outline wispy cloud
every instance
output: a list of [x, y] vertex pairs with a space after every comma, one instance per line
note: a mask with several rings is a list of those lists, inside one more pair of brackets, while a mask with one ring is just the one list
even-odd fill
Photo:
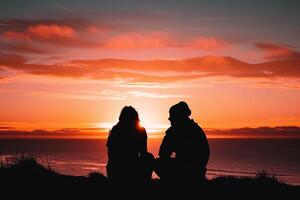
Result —
[[83, 78], [101, 80], [122, 80], [131, 83], [169, 83], [189, 81], [209, 77], [214, 77], [225, 76], [235, 78], [263, 78], [271, 80], [274, 78], [300, 78], [300, 59], [283, 60], [254, 64], [247, 63], [228, 57], [219, 57], [211, 56], [180, 60], [153, 60], [141, 61], [131, 60], [111, 59], [89, 60], [78, 60], [57, 64], [51, 64], [29, 63], [25, 57], [18, 55], [4, 54], [0, 54], [0, 65], [6, 69], [14, 70], [36, 75], [48, 75], [62, 77]]
[[180, 98], [185, 97], [185, 98], [187, 97], [182, 95], [176, 94], [177, 95], [173, 94], [168, 94], [154, 93], [150, 92], [136, 91], [130, 91], [126, 93], [135, 97], [143, 97], [150, 98], [161, 99], [176, 98]]
[[263, 126], [265, 127], [261, 127], [253, 128], [249, 127], [230, 129], [223, 130], [215, 129], [207, 129], [206, 132], [209, 136], [210, 137], [225, 137], [240, 138], [238, 137], [245, 138], [300, 138], [300, 127], [294, 126], [283, 126], [271, 127]]
[[64, 99], [74, 99], [92, 101], [97, 101], [102, 99], [117, 100], [126, 100], [138, 97], [147, 98], [159, 99], [174, 98], [179, 98], [186, 97], [184, 98], [188, 97], [183, 95], [177, 94], [159, 93], [141, 91], [135, 90], [126, 91], [126, 92], [118, 90], [113, 90], [105, 89], [107, 90], [103, 90], [96, 92], [79, 91], [67, 92], [62, 92], [40, 91], [35, 91], [30, 93], [31, 95], [41, 97]]
[[206, 50], [209, 50], [207, 51], [216, 50], [223, 50], [229, 48], [230, 46], [229, 42], [226, 41], [220, 38], [212, 37], [202, 37], [204, 36], [195, 38], [185, 46], [193, 48], [197, 49]]
[[122, 49], [132, 49], [151, 48], [160, 48], [174, 46], [175, 42], [168, 33], [164, 32], [155, 32], [145, 33], [131, 32], [133, 33], [128, 33], [120, 34], [111, 38], [107, 39], [104, 43], [103, 48]]
[[[9, 138], [20, 138], [24, 137], [29, 138], [106, 138], [108, 130], [114, 125], [114, 123], [108, 122], [97, 123], [99, 127], [91, 128], [68, 128], [53, 130], [40, 129], [28, 130], [24, 130], [14, 129], [11, 127], [0, 127], [0, 137]], [[247, 127], [243, 128], [229, 129], [224, 130], [220, 129], [204, 129], [209, 139], [210, 138], [300, 138], [300, 127], [294, 126], [279, 126], [275, 127], [263, 127], [253, 128]], [[160, 125], [162, 126], [157, 128], [156, 132], [160, 132], [168, 126], [165, 125]], [[149, 136], [162, 137], [161, 133], [152, 135], [150, 133]], [[150, 130], [147, 132], [151, 132], [151, 128], [147, 128]]]
[[291, 59], [295, 59], [299, 60], [300, 58], [300, 52], [297, 51], [290, 48], [286, 46], [269, 43], [256, 43], [255, 46], [262, 50], [264, 54], [264, 58], [270, 60], [282, 60]]
[[52, 53], [59, 50], [50, 49], [57, 46], [64, 47], [71, 47], [75, 48], [78, 47], [83, 48], [98, 47], [100, 43], [95, 41], [95, 38], [99, 38], [107, 31], [112, 28], [106, 25], [81, 19], [65, 19], [55, 20], [51, 19], [41, 20], [31, 20], [9, 19], [2, 19], [0, 22], [0, 43], [1, 51], [7, 51], [23, 53], [28, 53], [43, 54]]
[[105, 130], [100, 128], [94, 129], [86, 129], [70, 128], [66, 128], [64, 129], [52, 130], [40, 129], [28, 130], [10, 129], [6, 129], [0, 130], [0, 138], [4, 137], [5, 138], [57, 138], [106, 138], [107, 136], [107, 132], [106, 128]]
[[[194, 49], [199, 49], [206, 51], [222, 50], [231, 46], [229, 42], [224, 39], [217, 37], [199, 35], [192, 38], [188, 37], [181, 39], [177, 38], [175, 34], [167, 31], [155, 30], [156, 29], [149, 30], [131, 31], [126, 29], [122, 26], [118, 27], [111, 25], [96, 22], [83, 19], [58, 19], [32, 20], [10, 19], [2, 19], [0, 22], [0, 46], [2, 47], [2, 51], [11, 51], [23, 53], [35, 53], [37, 54], [50, 53], [52, 47], [60, 46], [62, 48], [87, 48], [100, 49], [119, 50], [150, 49], [171, 48]], [[59, 49], [54, 49], [53, 52], [57, 51]]]

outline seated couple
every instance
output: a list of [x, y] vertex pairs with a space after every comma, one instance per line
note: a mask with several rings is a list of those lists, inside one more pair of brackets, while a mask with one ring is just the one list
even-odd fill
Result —
[[[119, 117], [119, 121], [112, 129], [107, 140], [108, 157], [107, 170], [107, 177], [113, 181], [127, 181], [131, 180], [138, 181], [147, 181], [151, 180], [153, 170], [163, 181], [182, 180], [182, 179], [198, 181], [204, 180], [210, 152], [209, 145], [205, 134], [201, 127], [190, 118], [191, 111], [185, 102], [180, 102], [171, 107], [169, 111], [169, 120], [172, 126], [167, 129], [166, 133], [162, 141], [159, 151], [159, 158], [155, 158], [147, 149], [147, 134], [145, 128], [141, 127], [139, 123], [139, 117], [137, 112], [132, 106], [127, 106], [123, 108]], [[174, 152], [175, 157], [171, 157]]]

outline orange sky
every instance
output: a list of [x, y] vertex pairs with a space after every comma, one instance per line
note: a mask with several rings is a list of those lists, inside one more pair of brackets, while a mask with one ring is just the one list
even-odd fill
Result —
[[[121, 108], [125, 105], [133, 105], [139, 112], [146, 127], [168, 127], [168, 110], [170, 106], [181, 100], [187, 101], [192, 109], [192, 117], [204, 126], [210, 128], [232, 128], [248, 126], [253, 127], [262, 126], [291, 125], [295, 126], [299, 125], [299, 103], [300, 94], [298, 89], [299, 85], [293, 65], [290, 70], [285, 67], [291, 63], [299, 66], [299, 60], [274, 61], [261, 64], [249, 64], [227, 57], [218, 57], [211, 56], [182, 60], [149, 60], [143, 61], [111, 59], [71, 61], [58, 64], [44, 64], [28, 63], [21, 57], [14, 57], [2, 59], [5, 70], [10, 71], [13, 75], [1, 81], [1, 126], [10, 126], [18, 128], [68, 128], [101, 127], [106, 124], [111, 124], [117, 120]], [[280, 68], [286, 68], [283, 72]]]
[[[233, 13], [235, 5], [215, 8], [220, 10], [214, 17], [208, 12], [199, 13], [190, 6], [184, 7], [188, 14], [182, 15], [180, 6], [166, 7], [157, 5], [146, 12], [135, 12], [136, 6], [141, 8], [146, 5], [129, 4], [121, 8], [115, 4], [107, 9], [116, 10], [114, 17], [108, 11], [93, 17], [87, 14], [83, 19], [81, 12], [89, 13], [95, 8], [91, 5], [76, 11], [77, 4], [70, 5], [69, 13], [62, 9], [65, 5], [62, 0], [61, 6], [57, 7], [49, 1], [47, 15], [57, 14], [55, 18], [47, 18], [45, 14], [33, 11], [43, 8], [41, 3], [17, 13], [19, 6], [7, 3], [5, 12], [0, 15], [0, 130], [26, 130], [43, 129], [48, 130], [97, 128], [107, 130], [117, 121], [120, 110], [126, 105], [133, 105], [138, 111], [143, 123], [149, 132], [166, 129], [169, 125], [168, 118], [168, 109], [174, 104], [183, 100], [190, 105], [193, 119], [206, 129], [228, 129], [246, 127], [300, 126], [300, 62], [299, 39], [293, 18], [280, 17], [285, 28], [274, 22], [274, 16], [279, 18], [282, 8], [275, 5], [267, 12], [258, 11], [256, 16], [245, 16], [241, 13]], [[183, 23], [185, 18], [189, 19], [191, 23]], [[26, 10], [36, 14], [28, 16]], [[256, 19], [265, 19], [264, 24]], [[195, 7], [200, 6], [194, 0]], [[291, 8], [290, 15], [294, 15]], [[247, 9], [241, 6], [240, 10]], [[16, 12], [7, 12], [14, 9]]]

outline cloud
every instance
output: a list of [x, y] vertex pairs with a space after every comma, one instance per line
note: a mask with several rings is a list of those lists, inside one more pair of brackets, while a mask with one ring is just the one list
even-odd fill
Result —
[[2, 130], [13, 129], [13, 127], [5, 126], [0, 126], [0, 130]]
[[42, 25], [39, 25], [28, 27], [28, 32], [32, 37], [36, 37], [41, 39], [45, 39], [58, 38], [65, 39], [74, 38], [75, 36], [75, 31], [72, 27], [68, 26], [56, 25], [46, 25], [40, 24]]
[[195, 38], [190, 42], [186, 45], [189, 47], [198, 49], [211, 51], [212, 50], [223, 50], [231, 46], [230, 45], [227, 41], [226, 41], [222, 39], [218, 38], [210, 37], [197, 37], [199, 38]]
[[6, 129], [0, 129], [0, 138], [106, 138], [107, 136], [107, 129], [103, 128], [63, 128], [65, 129], [51, 130], [40, 129], [30, 130]]
[[295, 59], [299, 60], [300, 58], [300, 52], [297, 51], [292, 49], [285, 46], [278, 45], [270, 43], [256, 43], [255, 46], [262, 50], [264, 54], [264, 58], [268, 60], [278, 60]]
[[102, 98], [116, 100], [123, 100], [131, 98], [140, 97], [150, 98], [157, 99], [176, 98], [181, 98], [184, 96], [177, 94], [166, 94], [160, 93], [160, 94], [152, 92], [148, 92], [133, 90], [125, 92], [121, 91], [111, 90], [104, 90], [97, 94], [98, 99], [99, 98]]
[[110, 22], [110, 24], [106, 24], [94, 21], [82, 19], [50, 19], [32, 20], [10, 19], [0, 19], [0, 52], [11, 53], [19, 53], [28, 56], [27, 54], [51, 55], [61, 53], [68, 52], [68, 56], [72, 53], [78, 53], [79, 48], [83, 55], [94, 54], [97, 50], [100, 52], [111, 52], [122, 53], [122, 50], [136, 51], [137, 50], [154, 50], [163, 49], [169, 51], [173, 48], [172, 51], [177, 51], [180, 49], [186, 51], [191, 51], [201, 50], [210, 52], [227, 49], [231, 46], [228, 41], [218, 37], [200, 36], [193, 38], [178, 38], [174, 33], [158, 30], [130, 31], [123, 26], [114, 22]]
[[2, 38], [8, 40], [31, 41], [37, 39], [41, 40], [62, 39], [74, 39], [76, 33], [75, 29], [70, 26], [52, 24], [46, 25], [48, 24], [38, 24], [36, 25], [32, 25], [28, 27], [24, 30], [17, 32], [19, 31], [6, 31], [1, 34]]
[[78, 47], [82, 48], [99, 47], [100, 41], [94, 41], [104, 34], [106, 32], [112, 28], [110, 26], [81, 19], [69, 19], [53, 20], [49, 19], [43, 20], [29, 20], [9, 19], [0, 20], [0, 41], [1, 51], [12, 51], [26, 53], [36, 53], [41, 54], [50, 52], [49, 47]]
[[69, 26], [58, 25], [56, 24], [47, 25], [43, 24], [38, 25], [30, 26], [23, 30], [18, 32], [16, 31], [6, 31], [0, 34], [1, 43], [4, 43], [13, 45], [17, 44], [22, 45], [31, 45], [33, 46], [39, 44], [45, 44], [53, 46], [53, 45], [66, 46], [74, 46], [74, 47], [78, 46], [83, 47], [88, 46], [92, 46], [93, 44], [88, 42], [88, 41], [80, 38], [78, 32], [73, 28]]
[[[108, 129], [112, 126], [113, 123], [101, 123], [104, 124], [108, 124], [103, 128], [68, 128], [56, 130], [46, 130], [42, 129], [30, 130], [22, 130], [14, 129], [10, 127], [4, 127], [4, 129], [0, 129], [0, 138], [106, 138]], [[210, 139], [215, 137], [220, 138], [300, 138], [300, 127], [294, 126], [279, 126], [277, 127], [265, 127], [251, 128], [247, 127], [243, 128], [229, 129], [224, 130], [218, 129], [205, 129], [204, 127], [205, 132]]]
[[3, 39], [8, 40], [14, 40], [27, 41], [31, 41], [31, 37], [25, 33], [21, 32], [9, 31], [5, 31], [7, 32], [3, 32], [1, 36], [2, 36]]
[[[118, 27], [114, 26], [81, 19], [61, 19], [53, 20], [53, 19], [37, 20], [2, 19], [0, 22], [0, 45], [6, 44], [2, 51], [7, 48], [13, 50], [15, 46], [16, 52], [22, 52], [26, 53], [26, 49], [30, 53], [38, 53], [38, 51], [31, 50], [38, 44], [43, 44], [45, 49], [46, 49], [50, 46], [70, 47], [112, 49], [145, 49], [170, 48], [184, 48], [201, 49], [207, 51], [227, 49], [230, 46], [228, 42], [221, 38], [200, 36], [191, 39], [179, 40], [168, 32], [155, 30], [134, 32], [129, 32], [123, 26]], [[23, 51], [17, 51], [22, 47]]]
[[27, 60], [26, 58], [20, 55], [14, 54], [6, 54], [0, 53], [0, 67], [2, 64], [2, 66], [10, 68], [12, 66], [20, 64], [24, 64]]
[[88, 138], [106, 139], [108, 135], [109, 128], [63, 128], [65, 129], [51, 130], [42, 129], [26, 130], [15, 129], [7, 130], [0, 130], [0, 138], [27, 138], [25, 139], [32, 138], [41, 138], [45, 139], [54, 138], [60, 139], [69, 138], [87, 139]]
[[212, 37], [207, 37], [201, 36], [191, 39], [191, 41], [180, 41], [176, 39], [171, 35], [167, 32], [157, 31], [155, 32], [135, 32], [123, 33], [110, 37], [104, 41], [102, 48], [121, 49], [130, 49], [153, 48], [166, 48], [170, 47], [179, 48], [186, 48], [199, 49], [207, 51], [218, 50], [223, 50], [230, 47], [230, 43], [220, 38]]
[[281, 78], [285, 77], [294, 78], [300, 78], [300, 58], [298, 59], [288, 60], [284, 60], [272, 61], [263, 63], [259, 63], [255, 65], [266, 77], [276, 77]]
[[252, 138], [250, 137], [258, 138], [256, 137], [265, 138], [300, 138], [300, 127], [294, 126], [280, 126], [276, 127], [267, 127], [249, 128], [249, 127], [230, 129], [223, 130], [215, 129], [208, 129], [207, 128], [206, 133], [212, 136], [233, 137], [239, 137]]
[[[9, 69], [3, 66], [2, 67], [0, 63], [0, 82], [2, 83], [6, 83], [8, 82], [10, 78], [15, 76], [15, 73]], [[2, 90], [3, 89], [0, 89], [0, 93]], [[1, 55], [0, 58], [1, 60]]]
[[116, 90], [112, 90], [106, 89], [108, 90], [103, 90], [96, 92], [77, 91], [68, 93], [64, 92], [65, 93], [55, 92], [32, 92], [31, 95], [36, 96], [40, 96], [53, 98], [66, 99], [77, 99], [91, 101], [97, 101], [102, 99], [119, 100], [127, 100], [131, 98], [141, 97], [154, 99], [179, 98], [185, 97], [186, 98], [187, 97], [182, 95], [176, 94], [168, 94], [160, 93], [160, 94], [152, 92], [148, 92], [133, 90], [125, 92], [123, 91]]
[[155, 32], [145, 33], [131, 32], [133, 33], [128, 33], [120, 34], [108, 39], [109, 40], [105, 41], [103, 46], [104, 48], [121, 49], [131, 49], [150, 48], [161, 48], [170, 46], [174, 45], [174, 41], [173, 41], [168, 33], [162, 32]]
[[28, 29], [30, 27], [34, 27], [40, 25], [50, 26], [51, 25], [64, 26], [71, 27], [76, 30], [84, 30], [91, 26], [91, 25], [95, 27], [100, 28], [103, 30], [110, 29], [111, 27], [107, 25], [105, 25], [101, 23], [95, 23], [88, 20], [76, 18], [71, 18], [67, 19], [38, 19], [34, 20], [12, 19], [0, 19], [0, 32], [4, 32], [10, 30], [10, 31], [14, 31], [21, 32]]
[[178, 95], [172, 94], [165, 94], [148, 92], [138, 91], [130, 91], [126, 93], [132, 95], [135, 97], [144, 97], [149, 98], [162, 99], [177, 98], [181, 98], [185, 96], [181, 95], [177, 94]]
[[79, 60], [70, 62], [76, 65], [88, 67], [100, 68], [129, 75], [134, 73], [138, 74], [143, 78], [148, 79], [155, 78], [168, 81], [175, 80], [182, 80], [200, 78], [205, 77], [218, 76], [241, 77], [250, 78], [254, 77], [261, 78], [286, 77], [295, 77], [299, 78], [300, 67], [300, 60], [292, 60], [276, 61], [254, 64], [246, 63], [230, 57], [204, 56], [206, 57], [202, 57], [180, 60], [149, 60], [145, 61], [127, 60], [116, 59], [86, 60]]
[[54, 51], [49, 48], [46, 48], [28, 41], [21, 41], [23, 42], [14, 41], [10, 42], [6, 41], [0, 41], [0, 49], [8, 53], [18, 53], [22, 54], [26, 53], [43, 54], [48, 54], [53, 52]]
[[8, 69], [20, 71], [26, 73], [37, 75], [48, 75], [61, 77], [82, 78], [101, 80], [123, 80], [134, 83], [168, 83], [193, 80], [208, 77], [213, 77], [224, 76], [236, 78], [264, 78], [268, 79], [277, 78], [300, 78], [300, 60], [285, 60], [275, 61], [253, 64], [243, 62], [230, 57], [222, 57], [210, 56], [180, 60], [151, 60], [141, 61], [133, 60], [111, 59], [87, 60], [76, 60], [64, 63], [54, 64], [28, 63], [25, 57], [19, 55], [5, 54], [0, 54], [0, 65]]

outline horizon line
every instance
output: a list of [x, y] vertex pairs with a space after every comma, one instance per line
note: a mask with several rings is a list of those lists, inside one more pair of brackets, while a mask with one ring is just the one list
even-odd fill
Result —
[[[78, 128], [47, 129], [17, 129], [13, 127], [0, 127], [0, 139], [18, 139], [16, 138], [25, 139], [53, 139], [102, 139], [107, 138], [110, 128], [98, 128], [94, 127]], [[300, 139], [300, 126], [260, 126], [258, 127], [246, 127], [225, 129], [203, 128], [208, 138], [227, 138], [231, 139], [238, 138], [242, 139], [243, 138], [263, 139], [264, 138], [296, 138]], [[148, 138], [159, 138], [163, 137], [166, 129], [160, 128], [153, 129], [149, 128], [151, 129], [146, 129], [148, 134]]]

